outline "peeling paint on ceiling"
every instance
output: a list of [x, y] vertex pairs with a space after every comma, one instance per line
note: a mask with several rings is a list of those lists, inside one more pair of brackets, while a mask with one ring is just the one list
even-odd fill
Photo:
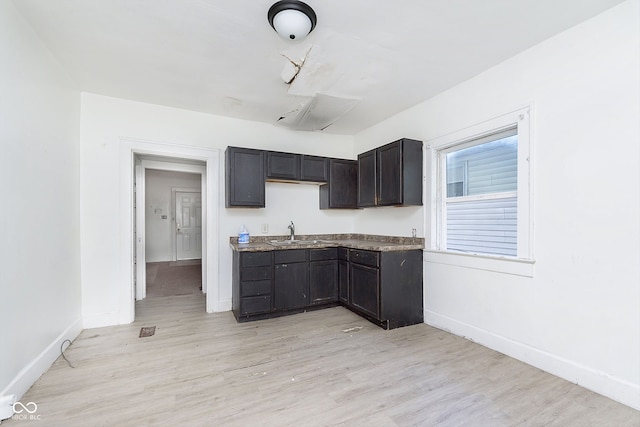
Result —
[[[306, 116], [322, 117], [331, 124], [326, 133], [353, 134], [440, 93], [569, 28], [622, 2], [618, 0], [455, 0], [406, 0], [401, 3], [378, 0], [352, 0], [348, 2], [333, 0], [306, 0], [318, 15], [318, 25], [305, 40], [293, 42], [282, 40], [265, 19], [270, 3], [242, 0], [223, 2], [213, 0], [12, 0], [15, 6], [81, 91], [272, 124], [284, 112], [302, 104], [306, 106]], [[356, 98], [361, 100], [348, 108], [333, 99]], [[283, 68], [281, 51], [292, 60]], [[331, 98], [317, 97], [316, 93], [331, 94]]]
[[292, 110], [286, 113], [277, 120], [276, 124], [293, 130], [314, 131], [320, 131], [324, 130], [342, 118], [358, 104], [359, 99], [334, 96], [318, 93]]

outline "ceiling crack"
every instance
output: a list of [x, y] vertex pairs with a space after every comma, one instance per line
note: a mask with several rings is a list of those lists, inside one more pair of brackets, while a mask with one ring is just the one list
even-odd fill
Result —
[[313, 46], [309, 46], [309, 47], [299, 62], [293, 60], [285, 54], [281, 53], [282, 56], [287, 59], [293, 68], [292, 70], [288, 70], [286, 65], [281, 75], [285, 83], [286, 84], [291, 85], [299, 74]]

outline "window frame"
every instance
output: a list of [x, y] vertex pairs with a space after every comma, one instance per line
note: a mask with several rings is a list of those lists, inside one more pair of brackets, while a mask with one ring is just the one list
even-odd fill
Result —
[[[534, 264], [533, 243], [533, 166], [531, 124], [531, 108], [528, 106], [514, 111], [459, 130], [428, 141], [425, 155], [431, 164], [431, 195], [432, 205], [430, 216], [430, 226], [425, 228], [431, 230], [431, 244], [425, 251], [425, 260], [433, 262], [532, 277]], [[509, 256], [455, 251], [446, 249], [446, 163], [445, 158], [447, 153], [481, 144], [484, 137], [513, 128], [517, 129], [518, 141], [517, 164], [517, 180], [518, 184], [516, 192], [518, 200], [517, 223], [517, 256]]]

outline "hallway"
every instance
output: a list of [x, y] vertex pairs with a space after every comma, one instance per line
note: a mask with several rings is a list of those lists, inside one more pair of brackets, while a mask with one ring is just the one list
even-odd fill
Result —
[[202, 272], [201, 259], [193, 260], [146, 263], [146, 269], [147, 285], [146, 297], [150, 298], [172, 296], [202, 294]]

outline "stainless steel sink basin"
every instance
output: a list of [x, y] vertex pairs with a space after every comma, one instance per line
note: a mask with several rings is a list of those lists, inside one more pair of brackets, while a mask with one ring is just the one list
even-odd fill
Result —
[[330, 242], [322, 240], [289, 240], [275, 241], [276, 240], [268, 242], [270, 245], [277, 246], [281, 246], [302, 245], [325, 244]]
[[302, 242], [299, 240], [285, 240], [283, 241], [273, 241], [267, 242], [270, 244], [276, 246], [284, 246], [300, 244]]

